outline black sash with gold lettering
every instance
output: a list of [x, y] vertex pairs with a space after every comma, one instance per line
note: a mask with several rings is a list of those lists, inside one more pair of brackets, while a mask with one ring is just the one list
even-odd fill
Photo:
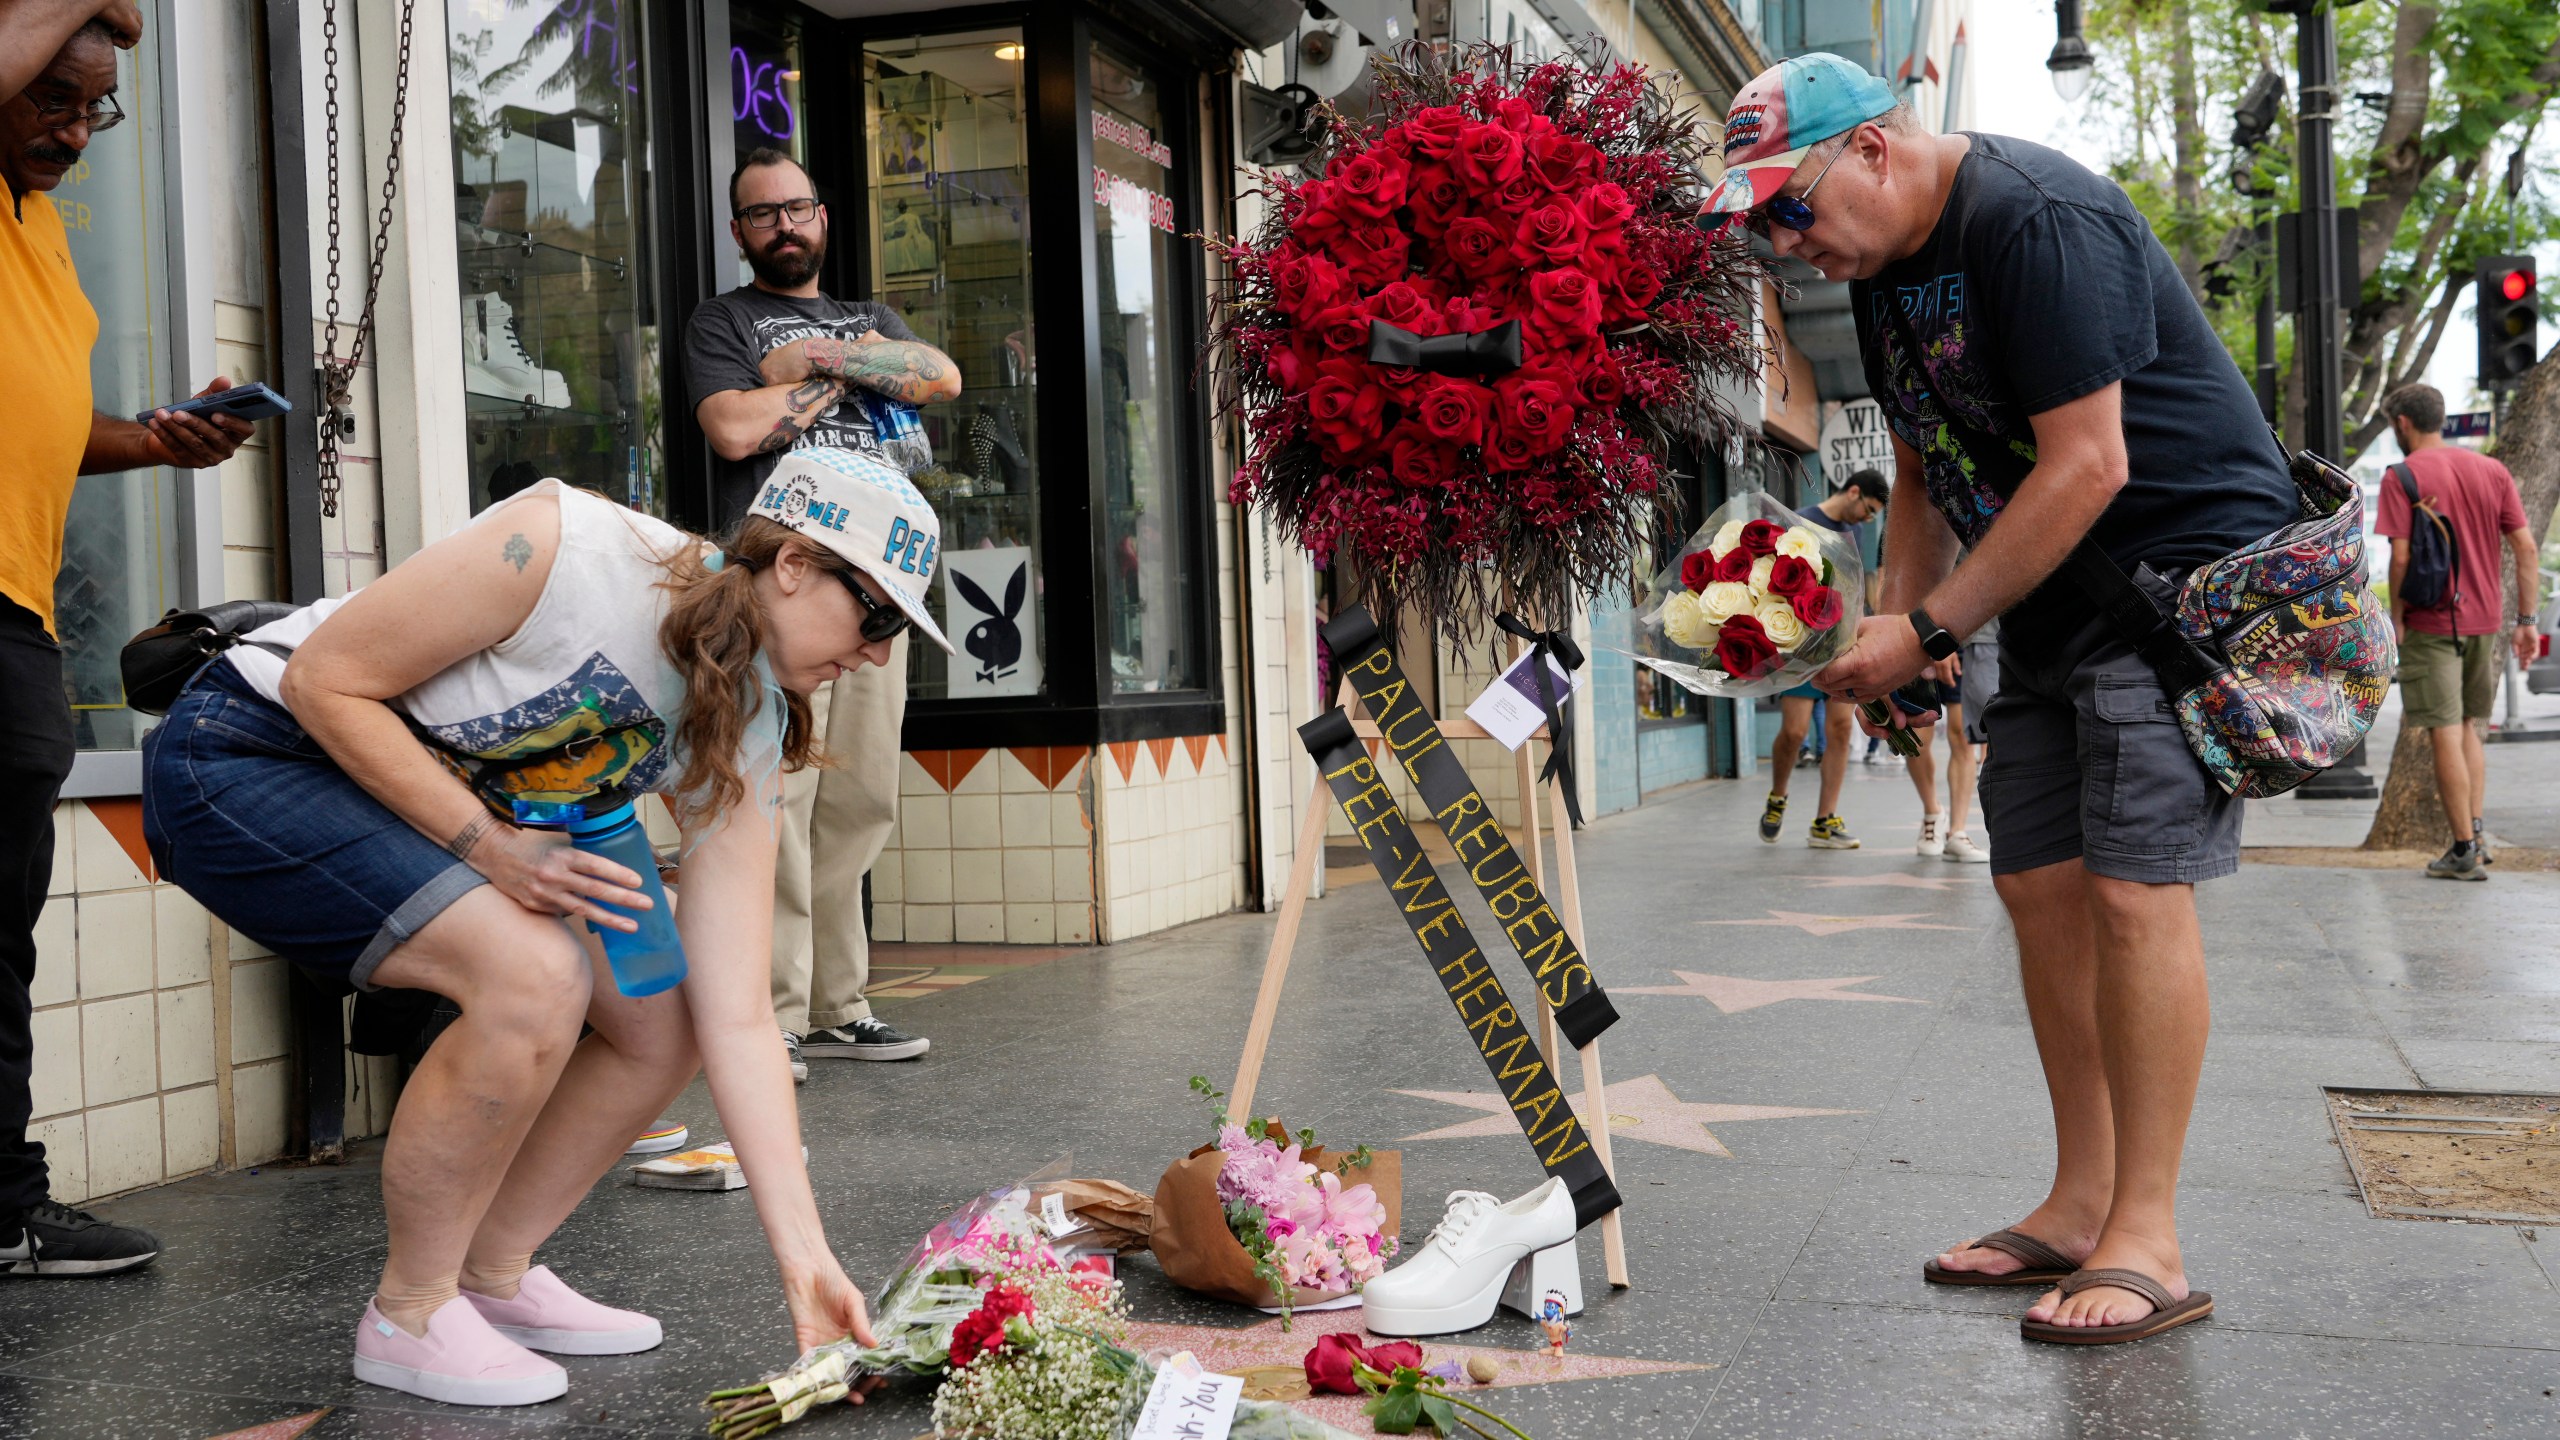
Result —
[[1503, 828], [1419, 699], [1366, 608], [1353, 606], [1321, 629], [1339, 670], [1353, 686], [1534, 979], [1568, 1041], [1577, 1048], [1588, 1045], [1619, 1018], [1616, 1011]]
[[1495, 1081], [1547, 1173], [1564, 1180], [1574, 1199], [1579, 1227], [1620, 1207], [1623, 1202], [1519, 1014], [1477, 947], [1465, 922], [1342, 710], [1337, 707], [1300, 728], [1301, 735], [1381, 877], [1385, 880]]

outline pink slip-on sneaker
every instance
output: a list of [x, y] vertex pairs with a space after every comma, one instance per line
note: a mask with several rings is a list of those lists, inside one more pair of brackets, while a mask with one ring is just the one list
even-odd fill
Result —
[[445, 1403], [487, 1406], [531, 1405], [557, 1398], [567, 1391], [566, 1371], [496, 1332], [473, 1306], [458, 1297], [440, 1307], [430, 1318], [426, 1335], [415, 1336], [391, 1322], [369, 1301], [356, 1338], [353, 1373], [362, 1381]]
[[564, 1355], [603, 1355], [637, 1353], [657, 1347], [664, 1337], [660, 1324], [648, 1315], [608, 1307], [578, 1294], [546, 1266], [533, 1266], [520, 1278], [518, 1296], [504, 1301], [465, 1290], [462, 1295], [498, 1334], [530, 1349]]

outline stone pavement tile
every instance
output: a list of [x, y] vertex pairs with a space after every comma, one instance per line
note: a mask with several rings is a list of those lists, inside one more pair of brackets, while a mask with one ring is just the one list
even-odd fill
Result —
[[2016, 1223], [2043, 1197], [2044, 1177], [2020, 1178], [1910, 1171], [1897, 1167], [1888, 1172], [1862, 1172], [1844, 1179], [1775, 1292], [1780, 1300], [1834, 1302], [2016, 1317], [2038, 1293], [2025, 1288], [1940, 1286], [1928, 1284], [1920, 1275], [1922, 1263], [1953, 1244]]
[[2393, 1037], [2404, 1041], [2511, 1041], [2544, 1044], [2560, 1043], [2560, 994], [2439, 993], [2426, 990], [2367, 989], [2364, 996]]
[[2560, 1092], [2560, 1043], [2484, 1040], [2444, 1040], [2409, 1038], [2399, 1043], [2425, 1084], [2429, 1088], [2512, 1090]]
[[2182, 1440], [2355, 1440], [2548, 1434], [2560, 1420], [2560, 1401], [2543, 1394], [2554, 1378], [2548, 1353], [2488, 1347], [2396, 1344], [2243, 1331], [2209, 1319], [2139, 1344], [2090, 1348], [2037, 1345], [2019, 1338], [2014, 1320], [1849, 1305], [1772, 1303], [1711, 1404], [1694, 1440], [1803, 1436], [1961, 1437], [1965, 1440], [2143, 1440], [2170, 1436]]
[[0, 1374], [0, 1434], [15, 1437], [114, 1437], [118, 1440], [196, 1440], [309, 1412], [318, 1406], [234, 1395], [188, 1395], [179, 1400], [165, 1388], [129, 1383], [40, 1380]]

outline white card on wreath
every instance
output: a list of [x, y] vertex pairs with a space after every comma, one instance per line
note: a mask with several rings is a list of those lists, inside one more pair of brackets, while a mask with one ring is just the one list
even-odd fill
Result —
[[[1531, 667], [1535, 650], [1523, 653], [1469, 705], [1466, 714], [1492, 738], [1515, 751], [1547, 722]], [[1584, 683], [1585, 675], [1567, 671], [1551, 656], [1546, 660], [1552, 693], [1559, 707]]]
[[1159, 1367], [1147, 1398], [1130, 1435], [1130, 1440], [1227, 1440], [1244, 1383], [1242, 1377], [1207, 1372], [1187, 1350], [1172, 1357]]

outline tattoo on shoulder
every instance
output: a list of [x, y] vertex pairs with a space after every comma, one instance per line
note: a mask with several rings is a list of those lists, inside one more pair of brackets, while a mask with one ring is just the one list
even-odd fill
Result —
[[519, 532], [510, 536], [502, 550], [502, 558], [511, 563], [520, 575], [533, 557], [533, 550], [523, 534]]

